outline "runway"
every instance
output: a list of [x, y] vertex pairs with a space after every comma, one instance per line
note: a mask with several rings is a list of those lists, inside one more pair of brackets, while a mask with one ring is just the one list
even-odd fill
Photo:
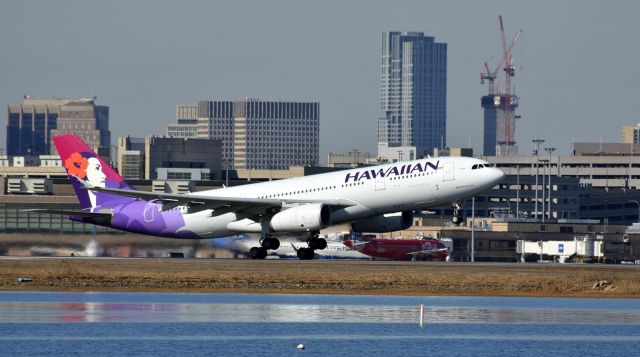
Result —
[[[306, 261], [269, 259], [262, 261], [230, 259], [113, 258], [29, 258], [3, 257], [0, 261], [0, 290], [123, 291], [229, 292], [394, 295], [474, 295], [479, 296], [640, 297], [640, 266], [628, 265], [579, 265], [569, 264], [459, 263], [320, 260]], [[18, 283], [18, 277], [30, 277], [32, 282]]]

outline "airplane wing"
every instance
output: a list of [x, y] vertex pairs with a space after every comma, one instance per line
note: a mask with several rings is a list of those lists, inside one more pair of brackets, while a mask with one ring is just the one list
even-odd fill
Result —
[[84, 187], [88, 190], [141, 199], [158, 202], [163, 204], [163, 211], [168, 210], [181, 205], [187, 205], [193, 207], [202, 206], [202, 208], [215, 209], [226, 207], [239, 207], [237, 206], [259, 208], [280, 207], [283, 205], [295, 203], [323, 203], [335, 207], [347, 207], [355, 204], [348, 200], [337, 199], [319, 200], [305, 200], [284, 198], [280, 199], [269, 199], [219, 196], [213, 196], [193, 194], [172, 194], [109, 188], [94, 186], [85, 181], [79, 180], [83, 183]]

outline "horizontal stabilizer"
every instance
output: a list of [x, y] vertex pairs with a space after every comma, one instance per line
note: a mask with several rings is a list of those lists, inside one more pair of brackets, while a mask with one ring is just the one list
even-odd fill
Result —
[[112, 213], [100, 212], [91, 212], [79, 210], [72, 210], [50, 209], [29, 209], [27, 210], [23, 210], [23, 212], [31, 212], [41, 214], [56, 214], [74, 216], [94, 218], [98, 218], [107, 219], [112, 217]]

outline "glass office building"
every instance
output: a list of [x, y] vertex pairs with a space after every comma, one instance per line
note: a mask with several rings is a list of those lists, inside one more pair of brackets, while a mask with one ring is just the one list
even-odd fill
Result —
[[435, 42], [434, 37], [426, 36], [421, 32], [385, 32], [382, 37], [381, 105], [383, 115], [378, 124], [378, 142], [386, 142], [390, 146], [415, 146], [429, 153], [435, 148], [446, 147], [446, 92], [447, 70], [447, 44]]

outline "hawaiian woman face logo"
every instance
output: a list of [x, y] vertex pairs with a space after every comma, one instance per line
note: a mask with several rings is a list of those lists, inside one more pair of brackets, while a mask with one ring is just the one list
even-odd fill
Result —
[[[77, 178], [86, 181], [93, 186], [98, 187], [106, 187], [106, 175], [103, 171], [101, 162], [93, 153], [85, 152], [76, 152], [69, 156], [65, 161], [64, 165], [69, 175]], [[85, 191], [88, 196], [90, 205], [94, 208], [98, 206], [98, 199], [95, 192], [89, 191]]]
[[101, 187], [105, 187], [106, 176], [102, 169], [102, 165], [98, 159], [90, 153], [81, 153], [77, 152], [68, 157], [65, 161], [65, 167], [69, 174], [85, 181], [94, 186]]
[[102, 165], [98, 159], [94, 157], [88, 158], [88, 165], [86, 173], [87, 181], [91, 184], [95, 186], [104, 188], [106, 184], [105, 182], [106, 176], [102, 170]]

